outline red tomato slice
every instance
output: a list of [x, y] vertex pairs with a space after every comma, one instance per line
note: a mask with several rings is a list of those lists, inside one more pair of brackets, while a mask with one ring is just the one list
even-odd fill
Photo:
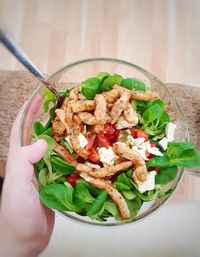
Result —
[[137, 138], [137, 129], [133, 128], [129, 128], [130, 131], [132, 136], [134, 137], [132, 138]]
[[151, 147], [156, 147], [156, 144], [154, 142], [150, 142]]
[[145, 131], [141, 130], [138, 129], [137, 132], [137, 138], [145, 138], [145, 141], [149, 140], [148, 139], [148, 135]]
[[93, 147], [92, 147], [90, 151], [90, 153], [88, 157], [89, 160], [94, 163], [99, 163], [100, 162], [99, 157], [97, 150]]
[[109, 124], [105, 124], [104, 128], [104, 132], [108, 138], [113, 137], [116, 131], [116, 129], [115, 125]]
[[132, 134], [133, 138], [145, 138], [145, 141], [149, 140], [148, 139], [148, 135], [145, 131], [140, 129], [131, 128], [129, 129], [131, 132], [131, 136]]
[[111, 140], [113, 143], [116, 142], [120, 141], [120, 137], [122, 132], [120, 131], [122, 130], [117, 130], [117, 128]]
[[93, 147], [96, 136], [97, 135], [94, 135], [90, 137], [88, 141], [88, 144], [86, 146], [86, 150], [89, 150]]
[[151, 167], [147, 170], [150, 172], [150, 171], [154, 171], [159, 172], [159, 167]]
[[75, 187], [77, 180], [81, 178], [79, 175], [71, 175], [67, 177], [66, 180], [66, 181], [72, 185], [74, 187]]
[[103, 131], [99, 131], [98, 135], [97, 133], [97, 138], [100, 145], [104, 147], [108, 147], [111, 146], [111, 141], [110, 143], [109, 137], [108, 139]]

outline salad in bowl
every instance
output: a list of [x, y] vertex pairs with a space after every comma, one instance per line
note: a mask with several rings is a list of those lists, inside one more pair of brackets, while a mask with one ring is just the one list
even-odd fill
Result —
[[34, 165], [38, 173], [39, 187], [39, 196], [42, 203], [49, 208], [59, 211], [76, 213], [76, 215], [101, 222], [113, 219], [117, 222], [132, 222], [146, 203], [155, 201], [156, 199], [165, 197], [173, 192], [174, 188], [171, 184], [177, 177], [179, 167], [193, 168], [200, 165], [200, 153], [191, 142], [180, 142], [174, 141], [174, 134], [176, 130], [176, 125], [171, 119], [159, 94], [150, 89], [142, 80], [135, 78], [124, 78], [119, 74], [110, 74], [106, 72], [100, 72], [94, 77], [87, 78], [79, 84], [74, 83], [72, 87], [67, 86], [66, 89], [57, 91], [63, 96], [63, 102], [58, 105], [55, 96], [46, 88], [43, 93], [44, 105], [44, 111], [49, 113], [49, 120], [44, 124], [37, 120], [34, 124], [34, 140], [45, 139], [48, 144], [48, 149], [43, 159]]

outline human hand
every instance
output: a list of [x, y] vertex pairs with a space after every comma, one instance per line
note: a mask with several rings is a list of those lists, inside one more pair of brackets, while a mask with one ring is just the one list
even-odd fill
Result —
[[[8, 257], [13, 256], [27, 257], [37, 256], [47, 245], [53, 230], [54, 220], [54, 212], [41, 204], [36, 191], [32, 184], [32, 178], [34, 174], [33, 164], [42, 158], [47, 148], [47, 144], [44, 140], [40, 140], [31, 145], [21, 147], [19, 144], [19, 134], [20, 122], [23, 110], [21, 110], [12, 128], [10, 140], [10, 146], [6, 169], [5, 181], [3, 186], [0, 210], [0, 241], [2, 245], [0, 247], [0, 256], [4, 256]], [[33, 102], [30, 108], [29, 117], [29, 124], [33, 123], [34, 116], [41, 104], [41, 99], [38, 95]]]

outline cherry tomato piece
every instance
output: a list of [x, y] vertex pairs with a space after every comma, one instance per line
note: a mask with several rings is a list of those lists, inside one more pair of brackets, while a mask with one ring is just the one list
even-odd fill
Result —
[[104, 128], [104, 132], [108, 138], [113, 137], [115, 133], [116, 129], [115, 125], [109, 124], [105, 124]]
[[110, 143], [109, 137], [108, 139], [103, 131], [99, 131], [98, 135], [97, 133], [97, 138], [100, 145], [104, 147], [108, 147], [111, 146], [111, 141]]
[[149, 140], [148, 139], [148, 135], [145, 131], [140, 129], [131, 128], [129, 129], [131, 133], [131, 134], [133, 137], [134, 138], [145, 138], [145, 141]]
[[151, 167], [147, 170], [150, 172], [151, 171], [156, 171], [158, 174], [159, 170], [159, 167]]
[[75, 187], [77, 180], [81, 178], [79, 175], [71, 175], [67, 177], [66, 180], [66, 181], [72, 185], [74, 187]]
[[148, 139], [148, 134], [143, 130], [138, 129], [137, 132], [137, 138], [145, 138], [145, 141], [149, 140]]
[[130, 131], [133, 138], [137, 138], [137, 129], [133, 128], [129, 128]]
[[90, 137], [88, 141], [88, 144], [86, 146], [86, 150], [90, 150], [93, 146], [95, 141], [96, 135], [94, 135]]
[[97, 150], [93, 147], [92, 148], [90, 151], [90, 153], [88, 157], [89, 160], [94, 163], [99, 163], [100, 162], [99, 157]]

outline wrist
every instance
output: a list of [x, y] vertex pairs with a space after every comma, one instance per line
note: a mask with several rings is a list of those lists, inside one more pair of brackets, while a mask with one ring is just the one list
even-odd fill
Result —
[[4, 221], [2, 216], [0, 214], [0, 229], [1, 227], [0, 234], [0, 256], [13, 257], [13, 256], [18, 257], [37, 257], [39, 253], [36, 249], [32, 244], [32, 242], [27, 242], [27, 240], [21, 240], [23, 239], [17, 237], [15, 231], [10, 230], [9, 225], [7, 226], [6, 222]]

